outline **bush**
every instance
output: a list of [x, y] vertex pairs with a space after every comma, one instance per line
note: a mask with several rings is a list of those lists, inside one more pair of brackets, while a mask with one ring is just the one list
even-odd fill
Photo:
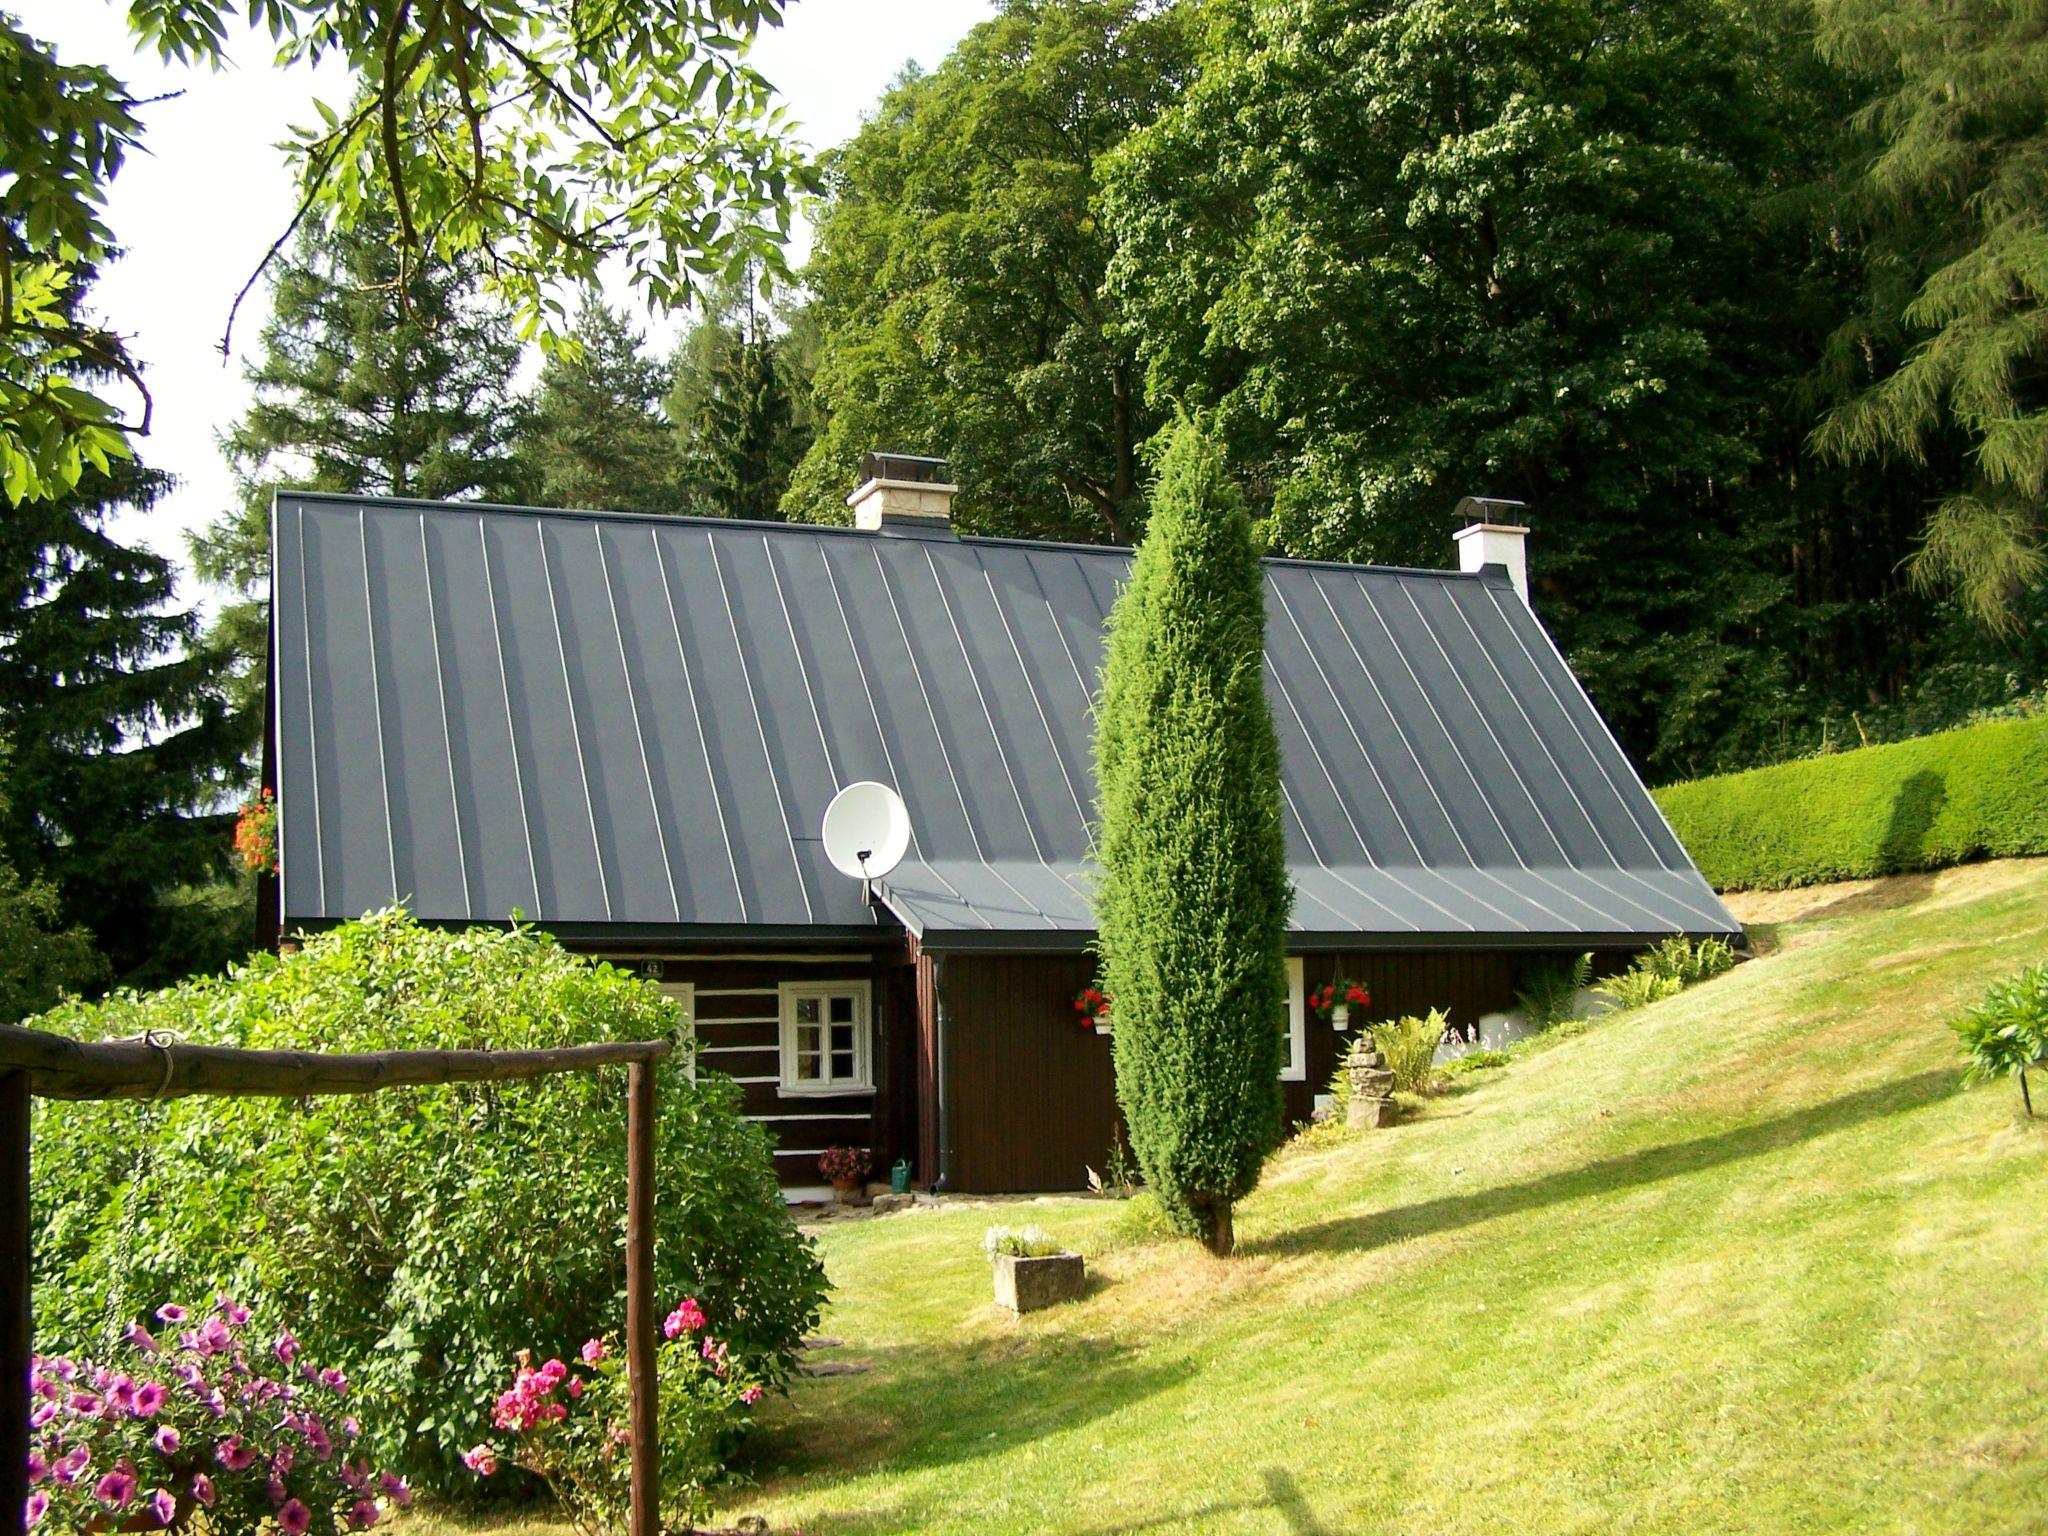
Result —
[[1964, 1017], [1951, 1024], [1969, 1061], [1966, 1083], [2010, 1076], [2018, 1078], [2029, 1115], [2032, 1111], [2031, 1096], [2027, 1093], [2025, 1074], [2031, 1067], [2048, 1065], [2048, 963], [2036, 965], [1995, 983]]
[[1695, 942], [1675, 934], [1637, 958], [1632, 968], [1674, 981], [1682, 988], [1724, 973], [1736, 964], [1734, 950], [1723, 940], [1711, 937]]
[[[545, 1481], [571, 1522], [586, 1536], [627, 1530], [630, 1505], [630, 1444], [619, 1431], [630, 1419], [629, 1378], [619, 1340], [594, 1338], [584, 1344], [573, 1367], [557, 1357], [536, 1366], [523, 1350], [510, 1387], [495, 1403], [491, 1424], [508, 1443], [515, 1463]], [[746, 1425], [764, 1390], [721, 1340], [706, 1330], [707, 1320], [695, 1298], [685, 1298], [667, 1317], [656, 1351], [657, 1417], [661, 1478], [661, 1530], [693, 1530], [709, 1509], [708, 1490], [721, 1473], [724, 1455]], [[466, 1453], [463, 1461], [480, 1476], [494, 1475], [499, 1464], [498, 1448], [486, 1439]]]
[[1185, 420], [1172, 431], [1153, 491], [1149, 524], [1112, 617], [1096, 721], [1100, 875], [1094, 890], [1104, 990], [1113, 998], [1116, 1092], [1145, 1181], [1179, 1228], [1224, 1255], [1233, 1248], [1232, 1206], [1253, 1188], [1281, 1129], [1282, 1020], [1286, 1001], [1285, 933], [1292, 896], [1281, 807], [1278, 742], [1263, 689], [1264, 574], [1254, 533], [1219, 443]]
[[1578, 993], [1589, 984], [1594, 956], [1587, 951], [1568, 961], [1559, 957], [1537, 957], [1524, 965], [1515, 999], [1526, 1023], [1534, 1030], [1547, 1030], [1575, 1016]]
[[1721, 890], [1770, 889], [1946, 866], [1974, 858], [2048, 854], [2048, 718], [1991, 722], [1932, 736], [1664, 787], [1654, 797], [1711, 885]]
[[1470, 1051], [1444, 1064], [1439, 1070], [1446, 1076], [1458, 1076], [1509, 1065], [1513, 1058], [1507, 1051], [1479, 1048]]
[[986, 1228], [982, 1244], [985, 1256], [992, 1262], [997, 1256], [1030, 1257], [1045, 1257], [1068, 1251], [1060, 1241], [1036, 1226], [1030, 1226], [1014, 1229], [999, 1225]]
[[1613, 1002], [1617, 1010], [1626, 1011], [1680, 994], [1685, 984], [1675, 977], [1639, 965], [1604, 982], [1599, 990]]
[[[122, 1103], [38, 1103], [34, 1249], [39, 1331], [59, 1347], [95, 1338], [167, 1297], [227, 1288], [298, 1326], [311, 1349], [357, 1382], [373, 1449], [386, 1463], [444, 1489], [469, 1487], [458, 1456], [522, 1345], [558, 1355], [622, 1322], [626, 1120], [622, 1070], [307, 1100], [190, 1097], [153, 1107]], [[678, 1027], [673, 1003], [622, 970], [576, 958], [534, 930], [437, 932], [393, 911], [329, 931], [290, 956], [261, 956], [230, 975], [58, 1010], [41, 1022], [60, 1033], [99, 1039], [169, 1028], [190, 1042], [344, 1051], [410, 1047], [521, 1048], [668, 1035]], [[719, 1076], [691, 1083], [680, 1059], [658, 1071], [657, 1273], [664, 1292], [696, 1294], [737, 1356], [772, 1383], [786, 1378], [825, 1293], [815, 1250], [788, 1222], [762, 1130], [741, 1118], [737, 1088]]]
[[345, 1372], [316, 1368], [288, 1329], [252, 1330], [247, 1308], [225, 1296], [197, 1316], [169, 1303], [156, 1313], [162, 1341], [136, 1323], [119, 1343], [91, 1360], [37, 1356], [30, 1371], [32, 1413], [27, 1524], [55, 1531], [187, 1527], [201, 1511], [207, 1536], [243, 1536], [294, 1530], [318, 1536], [369, 1528], [391, 1509], [409, 1506], [412, 1493], [401, 1478], [377, 1472], [357, 1454], [358, 1429]]
[[1429, 1093], [1434, 1077], [1434, 1055], [1448, 1026], [1448, 1019], [1442, 1011], [1432, 1009], [1425, 1017], [1410, 1016], [1372, 1026], [1372, 1037], [1393, 1076], [1395, 1090], [1419, 1094]]
[[1112, 1246], [1130, 1246], [1146, 1244], [1177, 1236], [1175, 1229], [1156, 1197], [1149, 1192], [1140, 1192], [1122, 1205], [1111, 1225]]

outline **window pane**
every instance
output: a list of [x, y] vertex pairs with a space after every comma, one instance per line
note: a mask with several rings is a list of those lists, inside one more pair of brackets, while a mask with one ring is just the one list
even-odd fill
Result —
[[816, 1024], [820, 1018], [820, 998], [813, 996], [806, 996], [795, 999], [795, 1018], [801, 1024]]
[[850, 1024], [854, 1018], [854, 997], [846, 994], [838, 994], [830, 997], [830, 1021], [835, 1024]]
[[852, 1081], [855, 1075], [853, 1054], [850, 1049], [845, 1051], [835, 1051], [832, 1056], [832, 1074], [835, 1081]]
[[816, 1081], [820, 1079], [820, 1054], [815, 1051], [799, 1051], [797, 1057], [796, 1078], [800, 1081]]
[[834, 1024], [830, 1030], [831, 1046], [836, 1051], [851, 1051], [854, 1047], [854, 1028], [849, 1024]]

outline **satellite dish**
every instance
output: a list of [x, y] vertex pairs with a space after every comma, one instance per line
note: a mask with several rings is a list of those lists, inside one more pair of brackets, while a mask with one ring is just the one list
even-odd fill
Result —
[[846, 786], [836, 794], [824, 814], [821, 837], [829, 860], [842, 874], [865, 881], [884, 877], [898, 865], [909, 847], [911, 830], [908, 812], [900, 796], [891, 787], [875, 781], [861, 781]]

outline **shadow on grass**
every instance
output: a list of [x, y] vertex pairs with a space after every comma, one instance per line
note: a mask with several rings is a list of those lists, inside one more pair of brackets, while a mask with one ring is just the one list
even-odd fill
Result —
[[1784, 1150], [1803, 1142], [1935, 1103], [1961, 1091], [1957, 1072], [1930, 1071], [1902, 1080], [1878, 1085], [1779, 1116], [1690, 1140], [1647, 1147], [1521, 1182], [1328, 1221], [1283, 1233], [1244, 1247], [1247, 1253], [1362, 1250], [1405, 1239], [1459, 1229], [1493, 1219], [1637, 1187]]

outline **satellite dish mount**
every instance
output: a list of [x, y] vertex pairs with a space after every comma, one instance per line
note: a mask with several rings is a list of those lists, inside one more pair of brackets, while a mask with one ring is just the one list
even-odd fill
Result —
[[861, 781], [845, 786], [834, 796], [823, 817], [822, 839], [828, 859], [842, 874], [862, 880], [863, 900], [872, 900], [872, 882], [888, 875], [900, 863], [909, 846], [911, 831], [909, 816], [901, 797], [890, 786], [874, 781]]

